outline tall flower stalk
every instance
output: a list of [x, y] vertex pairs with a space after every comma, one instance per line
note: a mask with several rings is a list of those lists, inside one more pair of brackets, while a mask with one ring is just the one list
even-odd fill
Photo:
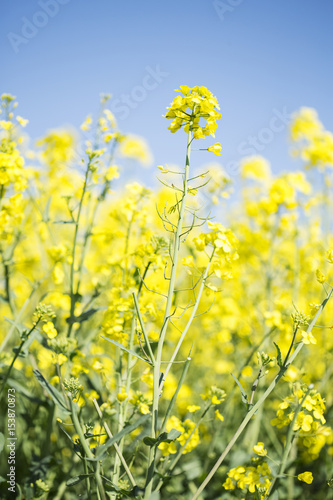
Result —
[[[181, 86], [180, 90], [184, 96], [177, 96], [169, 107], [165, 117], [173, 120], [169, 128], [173, 133], [183, 127], [187, 135], [187, 141], [185, 167], [183, 175], [183, 183], [180, 202], [177, 203], [178, 213], [178, 219], [174, 234], [171, 261], [171, 270], [166, 303], [162, 325], [160, 332], [155, 359], [153, 365], [153, 396], [151, 426], [152, 437], [156, 439], [158, 435], [159, 402], [165, 377], [161, 372], [161, 365], [163, 348], [170, 319], [172, 315], [171, 311], [173, 303], [181, 241], [184, 234], [184, 225], [189, 187], [191, 145], [193, 140], [202, 138], [208, 135], [214, 135], [216, 128], [216, 121], [221, 115], [215, 108], [219, 108], [216, 98], [204, 87], [195, 87], [191, 89], [187, 86]], [[148, 499], [152, 491], [157, 449], [157, 444], [150, 448], [146, 484], [145, 499]], [[174, 359], [186, 334], [188, 329], [186, 329], [180, 340], [180, 344], [177, 346], [172, 361]], [[205, 127], [200, 126], [200, 118], [206, 118], [207, 122]], [[189, 232], [185, 229], [185, 234]]]

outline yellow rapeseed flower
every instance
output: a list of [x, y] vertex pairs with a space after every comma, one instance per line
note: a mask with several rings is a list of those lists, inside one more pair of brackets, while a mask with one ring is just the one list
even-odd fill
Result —
[[262, 442], [258, 442], [253, 448], [254, 453], [256, 453], [258, 455], [263, 457], [267, 455], [267, 451], [264, 447], [264, 443]]
[[129, 395], [125, 392], [120, 392], [118, 393], [117, 394], [117, 398], [119, 402], [121, 402], [125, 401], [128, 396]]
[[195, 405], [188, 405], [187, 407], [187, 411], [191, 413], [193, 413], [199, 410], [202, 407]]
[[52, 339], [56, 337], [58, 333], [54, 326], [53, 322], [49, 321], [50, 322], [45, 323], [42, 328], [49, 338]]
[[316, 278], [318, 282], [322, 284], [323, 283], [327, 280], [326, 276], [318, 269], [316, 271]]
[[215, 411], [215, 419], [222, 421], [224, 421], [224, 417], [223, 416], [219, 411], [217, 408]]
[[311, 484], [313, 481], [313, 477], [312, 473], [307, 471], [307, 472], [302, 473], [297, 476], [298, 480], [304, 482], [308, 484]]
[[[204, 86], [196, 86], [191, 88], [183, 84], [177, 91], [181, 92], [183, 96], [177, 95], [168, 108], [165, 118], [172, 119], [172, 123], [168, 128], [173, 133], [183, 127], [185, 132], [188, 133], [191, 127], [195, 139], [203, 138], [210, 135], [214, 136], [217, 126], [216, 121], [221, 118], [221, 114], [217, 111], [220, 109], [216, 97]], [[199, 124], [201, 118], [206, 119], [205, 127]]]
[[316, 344], [317, 342], [317, 341], [314, 336], [313, 336], [311, 332], [307, 332], [303, 331], [302, 334], [302, 342], [305, 344]]
[[220, 143], [216, 143], [212, 146], [208, 147], [207, 151], [212, 152], [216, 155], [221, 155], [221, 150], [222, 148]]
[[270, 166], [268, 161], [261, 156], [257, 155], [256, 156], [252, 156], [244, 158], [241, 163], [241, 169], [242, 177], [245, 178], [254, 179], [260, 181], [264, 181], [270, 178], [271, 174]]

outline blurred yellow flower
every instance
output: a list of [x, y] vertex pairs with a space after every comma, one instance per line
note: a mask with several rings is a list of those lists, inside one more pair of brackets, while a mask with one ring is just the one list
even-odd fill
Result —
[[52, 322], [48, 321], [50, 322], [45, 323], [42, 328], [49, 338], [51, 339], [56, 337], [58, 333], [54, 326], [53, 322]]
[[267, 455], [267, 451], [264, 447], [264, 443], [262, 442], [258, 442], [253, 448], [254, 453], [256, 453], [258, 455], [263, 457]]
[[271, 172], [269, 163], [264, 157], [257, 155], [259, 156], [251, 156], [243, 159], [241, 163], [241, 173], [243, 178], [247, 178], [254, 179], [260, 181], [265, 181], [271, 177]]
[[222, 148], [220, 143], [216, 143], [212, 146], [208, 147], [207, 151], [212, 152], [216, 155], [221, 155], [221, 150]]
[[314, 337], [311, 332], [307, 332], [303, 331], [302, 334], [302, 342], [305, 344], [316, 344], [317, 342], [317, 341]]
[[304, 482], [308, 484], [311, 484], [313, 481], [313, 476], [311, 472], [306, 472], [302, 473], [297, 476], [298, 480]]

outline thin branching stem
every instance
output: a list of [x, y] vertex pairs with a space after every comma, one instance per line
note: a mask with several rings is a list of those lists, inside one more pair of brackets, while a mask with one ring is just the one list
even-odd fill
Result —
[[[84, 451], [87, 458], [90, 459], [94, 459], [94, 456], [87, 442], [76, 411], [75, 404], [72, 400], [71, 395], [69, 398], [70, 402], [71, 416], [72, 421], [77, 434], [79, 435], [80, 443]], [[94, 466], [94, 470], [97, 487], [97, 492], [100, 496], [102, 500], [106, 500], [107, 499], [102, 480], [100, 473], [100, 465], [97, 461]]]
[[160, 384], [160, 390], [162, 390], [167, 376], [178, 353], [180, 349], [182, 344], [196, 314], [201, 298], [205, 285], [210, 266], [214, 256], [214, 249], [213, 251], [205, 271], [202, 277], [201, 285], [200, 286], [193, 309], [192, 309], [190, 317], [184, 329], [171, 357], [169, 364], [167, 366]]
[[[113, 445], [120, 460], [133, 487], [137, 486], [136, 485], [136, 482], [131, 472], [117, 443], [113, 443], [115, 444]], [[112, 439], [113, 435], [108, 425], [103, 419], [103, 415], [99, 406], [96, 400], [97, 399], [93, 399], [93, 403], [101, 421], [101, 426], [102, 424], [109, 438]]]
[[282, 459], [279, 465], [278, 473], [273, 479], [265, 496], [265, 500], [268, 498], [273, 491], [275, 485], [279, 478], [283, 476], [287, 463], [287, 459], [289, 454], [291, 450], [293, 440], [295, 436], [294, 426], [297, 420], [298, 415], [301, 410], [304, 403], [310, 391], [310, 388], [308, 388], [303, 397], [301, 401], [297, 406], [295, 410], [293, 418], [288, 430], [287, 435], [286, 442], [284, 448]]
[[75, 221], [75, 227], [73, 240], [72, 253], [72, 260], [70, 270], [70, 308], [69, 323], [68, 327], [67, 336], [70, 337], [72, 332], [73, 322], [72, 320], [74, 316], [76, 301], [77, 303], [77, 297], [74, 291], [74, 275], [75, 269], [76, 253], [78, 234], [80, 221], [83, 205], [85, 195], [87, 188], [88, 179], [91, 167], [92, 159], [89, 159], [87, 165], [82, 192], [78, 209], [77, 217]]
[[[190, 160], [190, 156], [192, 136], [191, 125], [187, 136], [188, 138], [186, 154], [185, 169], [183, 180], [183, 185], [182, 196], [179, 211], [178, 223], [176, 232], [174, 236], [172, 260], [172, 265], [170, 277], [167, 301], [164, 314], [163, 322], [158, 342], [153, 375], [153, 401], [151, 425], [151, 429], [152, 437], [156, 438], [157, 434], [158, 413], [160, 393], [160, 377], [162, 353], [164, 344], [165, 337], [170, 317], [175, 287], [176, 275], [179, 251], [180, 250], [181, 238], [188, 192], [188, 184]], [[148, 463], [148, 468], [147, 473], [145, 494], [144, 499], [147, 500], [151, 494], [152, 490], [157, 448], [154, 446], [150, 448]]]

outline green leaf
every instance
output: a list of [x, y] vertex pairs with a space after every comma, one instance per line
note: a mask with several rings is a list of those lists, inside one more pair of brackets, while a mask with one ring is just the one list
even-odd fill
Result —
[[278, 345], [274, 342], [273, 342], [277, 350], [277, 362], [279, 367], [282, 367], [283, 365], [282, 356], [281, 351]]
[[17, 488], [18, 490], [18, 494], [16, 498], [16, 500], [22, 500], [22, 491], [20, 485], [16, 483]]
[[67, 432], [60, 424], [59, 426], [60, 428], [71, 442], [74, 446], [75, 444], [75, 443], [72, 438]]
[[66, 322], [71, 324], [74, 323], [81, 323], [88, 320], [90, 317], [100, 310], [105, 309], [103, 308], [92, 308], [78, 316], [74, 316], [69, 318], [66, 318]]
[[144, 444], [145, 444], [150, 447], [153, 447], [157, 442], [158, 444], [159, 439], [158, 438], [154, 438], [147, 436], [143, 439]]
[[[43, 338], [39, 331], [38, 330], [34, 330], [30, 335], [28, 338], [26, 338], [21, 352], [28, 353], [28, 349], [35, 339], [36, 340], [40, 343], [42, 343]], [[19, 331], [20, 337], [26, 332], [30, 329], [21, 323], [16, 322], [16, 321], [6, 317], [3, 318]], [[15, 353], [15, 349], [19, 347], [17, 345], [13, 350]]]
[[149, 497], [148, 500], [160, 500], [160, 492], [158, 491], [153, 492]]
[[28, 353], [31, 345], [36, 339], [41, 345], [43, 341], [43, 337], [39, 331], [35, 330], [30, 334], [30, 335], [24, 342], [24, 344], [22, 348], [21, 353], [24, 353], [26, 356]]
[[171, 442], [178, 438], [181, 434], [181, 432], [173, 428], [167, 434], [167, 439], [166, 439], [163, 441], [170, 442]]
[[135, 352], [135, 351], [128, 349], [118, 342], [101, 335], [101, 337], [108, 341], [112, 343], [116, 346], [130, 354], [145, 362], [146, 362], [149, 364], [151, 364], [150, 360], [147, 359], [142, 357]]
[[100, 436], [104, 436], [108, 435], [106, 433], [96, 434], [91, 433], [87, 432], [89, 433], [85, 433], [84, 437], [87, 439], [91, 438], [102, 437]]
[[24, 325], [21, 323], [16, 322], [16, 321], [6, 317], [3, 318], [13, 326], [19, 330], [21, 336], [21, 333], [25, 331], [29, 329]]
[[46, 391], [49, 394], [53, 401], [61, 410], [67, 412], [65, 413], [70, 413], [65, 404], [64, 399], [62, 395], [59, 391], [46, 381], [46, 380], [41, 373], [37, 370], [33, 370], [33, 372], [35, 376], [40, 384]]
[[182, 470], [186, 476], [187, 480], [192, 481], [197, 478], [202, 474], [202, 464], [199, 459], [194, 459], [186, 464], [182, 464]]
[[105, 456], [108, 449], [121, 439], [121, 438], [130, 433], [145, 423], [147, 419], [151, 417], [151, 414], [148, 414], [141, 417], [134, 423], [130, 425], [125, 426], [121, 431], [111, 438], [107, 440], [104, 444], [98, 447], [98, 450], [94, 459], [90, 459], [85, 457], [86, 460], [91, 461], [99, 461]]
[[0, 433], [0, 453], [1, 453], [4, 447], [5, 443], [5, 438], [3, 433]]
[[231, 373], [231, 375], [235, 381], [239, 388], [241, 392], [242, 397], [242, 401], [243, 403], [248, 404], [247, 396], [245, 391], [238, 379]]
[[90, 477], [94, 475], [92, 474], [81, 474], [76, 476], [75, 476], [70, 479], [66, 482], [66, 486], [73, 486], [77, 484], [88, 477]]
[[101, 474], [102, 479], [103, 479], [106, 483], [109, 488], [110, 491], [114, 491], [128, 498], [132, 498], [137, 497], [140, 493], [144, 492], [138, 487], [137, 486], [133, 489], [128, 491], [124, 489], [120, 488], [116, 485], [109, 479]]
[[165, 432], [161, 433], [157, 438], [153, 438], [148, 436], [143, 439], [143, 441], [146, 445], [151, 447], [157, 444], [164, 442], [170, 443], [171, 442], [178, 438], [181, 434], [181, 432], [175, 429], [171, 429], [170, 433]]

